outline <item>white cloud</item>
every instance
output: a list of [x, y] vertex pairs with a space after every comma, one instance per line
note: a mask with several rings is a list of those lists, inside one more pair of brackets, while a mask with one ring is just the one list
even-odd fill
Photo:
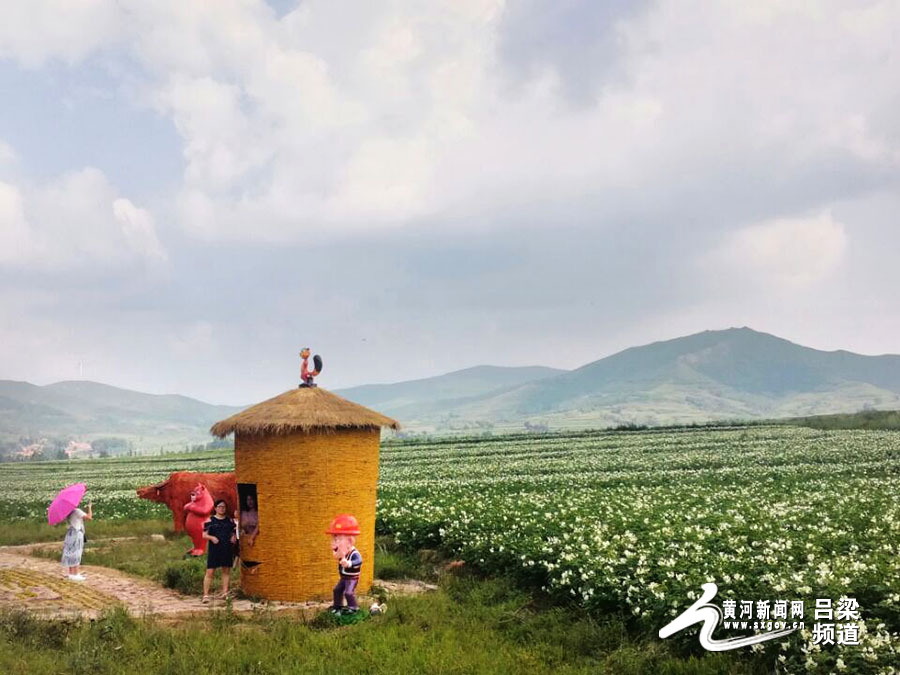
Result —
[[[192, 41], [172, 43], [165, 57], [151, 56], [147, 67], [166, 73], [167, 108], [185, 139], [187, 167], [183, 203], [204, 204], [205, 226], [195, 228], [206, 237], [292, 239], [306, 237], [311, 229], [357, 229], [399, 224], [436, 214], [517, 216], [524, 201], [587, 203], [600, 194], [607, 213], [642, 208], [661, 199], [676, 199], [693, 185], [714, 185], [724, 172], [771, 162], [773, 179], [787, 181], [837, 158], [894, 169], [900, 155], [900, 140], [891, 116], [896, 88], [890, 86], [898, 53], [887, 31], [864, 28], [900, 19], [896, 5], [881, 3], [855, 7], [827, 3], [814, 11], [781, 3], [712, 5], [700, 15], [686, 15], [678, 2], [664, 2], [619, 27], [619, 56], [625, 79], [603, 87], [593, 105], [575, 106], [566, 101], [559, 74], [549, 64], [516, 92], [505, 88], [495, 49], [501, 14], [494, 3], [460, 6], [397, 4], [362, 29], [350, 26], [337, 37], [339, 50], [329, 51], [310, 34], [332, 10], [313, 1], [279, 23], [245, 3], [227, 4], [201, 23], [195, 11], [173, 38]], [[171, 93], [171, 79], [202, 71], [216, 81], [189, 81], [186, 92]], [[249, 23], [246, 31], [233, 30], [240, 21]]]
[[129, 200], [120, 196], [103, 173], [96, 169], [88, 167], [81, 170], [67, 173], [43, 185], [23, 187], [0, 181], [0, 264], [15, 268], [58, 271], [85, 268], [120, 268], [137, 263], [158, 265], [166, 261], [167, 255], [157, 236], [154, 220], [149, 212], [136, 206]]
[[[593, 100], [572, 104], [558, 62], [539, 60], [522, 86], [511, 87], [497, 48], [504, 17], [504, 2], [485, 0], [346, 6], [320, 0], [305, 2], [280, 20], [262, 0], [178, 1], [124, 0], [119, 4], [96, 1], [79, 4], [72, 24], [94, 20], [84, 35], [58, 39], [37, 3], [24, 3], [6, 22], [4, 49], [26, 63], [57, 55], [78, 59], [105, 45], [117, 44], [138, 62], [147, 99], [172, 120], [183, 140], [185, 170], [177, 207], [185, 228], [208, 239], [300, 240], [315, 232], [387, 227], [451, 213], [456, 221], [509, 221], [560, 205], [602, 220], [655, 208], [666, 213], [693, 198], [700, 186], [712, 193], [722, 180], [746, 201], [758, 196], [742, 178], [765, 172], [776, 185], [813, 184], [822, 167], [855, 161], [863, 173], [895, 171], [900, 163], [900, 125], [896, 120], [898, 49], [891, 27], [900, 23], [900, 4], [887, 0], [849, 4], [836, 0], [801, 4], [776, 1], [708, 3], [702, 12], [686, 12], [678, 0], [664, 0], [620, 20], [612, 31], [615, 59], [617, 78], [603, 81], [611, 64], [583, 62], [586, 77], [598, 79]], [[31, 45], [48, 42], [60, 45], [38, 53]], [[28, 33], [27, 44], [9, 40], [9, 36]]]
[[[529, 364], [537, 354], [575, 366], [622, 347], [702, 329], [745, 324], [820, 346], [896, 352], [896, 267], [891, 265], [896, 199], [850, 208], [880, 190], [895, 194], [900, 145], [897, 110], [900, 4], [892, 1], [707, 2], [699, 13], [674, 0], [637, 3], [623, 14], [614, 2], [581, 24], [582, 8], [548, 1], [518, 4], [516, 21], [503, 2], [472, 0], [376, 3], [305, 0], [281, 19], [260, 0], [120, 0], [11, 3], [0, 27], [0, 55], [7, 67], [53, 65], [33, 79], [43, 104], [53, 105], [46, 91], [97, 84], [106, 96], [96, 129], [61, 107], [59, 129], [70, 135], [55, 157], [23, 156], [0, 144], [0, 260], [9, 287], [0, 288], [0, 370], [23, 378], [77, 376], [78, 361], [93, 362], [88, 376], [161, 391], [186, 390], [243, 403], [288, 385], [295, 376], [295, 339], [323, 345], [331, 384], [423, 376], [472, 363], [433, 354], [479, 354], [478, 361]], [[70, 172], [36, 180], [21, 177], [82, 153], [111, 168], [102, 124], [150, 118], [143, 114], [116, 118], [117, 107], [138, 101], [170, 121], [182, 142], [183, 175], [163, 178], [152, 202], [118, 186], [141, 183], [141, 170], [120, 178], [73, 161]], [[172, 214], [195, 239], [294, 243], [338, 236], [317, 250], [272, 246], [206, 245], [176, 237], [182, 248], [164, 283], [120, 282], [166, 258], [153, 217]], [[117, 270], [117, 276], [69, 284], [81, 269]], [[24, 278], [31, 269], [64, 271], [55, 284]], [[206, 317], [228, 315], [248, 330], [228, 330]], [[222, 361], [238, 364], [244, 375], [222, 378]], [[37, 153], [53, 144], [23, 141], [17, 150]], [[400, 226], [428, 229], [412, 237], [386, 230]], [[362, 245], [340, 234], [373, 229]], [[497, 222], [520, 232], [482, 232]], [[514, 50], [503, 48], [512, 29], [518, 37]], [[35, 115], [35, 130], [54, 115]], [[700, 269], [690, 267], [691, 254], [703, 257]]]
[[720, 274], [754, 286], [765, 285], [784, 290], [802, 290], [828, 278], [843, 262], [848, 245], [848, 237], [844, 225], [834, 220], [830, 211], [826, 210], [816, 215], [798, 218], [778, 218], [749, 225], [732, 233], [722, 247], [714, 253], [714, 261], [719, 267]]
[[8, 263], [24, 259], [31, 246], [31, 236], [25, 216], [21, 193], [16, 187], [8, 183], [0, 182], [0, 263]]
[[147, 211], [134, 205], [129, 199], [119, 198], [112, 202], [113, 215], [120, 225], [125, 244], [137, 257], [156, 262], [163, 262], [167, 261], [167, 255], [156, 235], [155, 224], [151, 214]]
[[122, 26], [125, 19], [119, 4], [113, 0], [37, 0], [26, 2], [6, 2], [3, 7], [3, 19], [0, 23], [0, 56], [14, 59], [28, 67], [37, 67], [56, 57], [71, 64], [79, 61], [97, 49], [116, 43], [121, 36]]
[[214, 80], [210, 77], [190, 78], [179, 74], [174, 76], [158, 93], [159, 105], [171, 115], [178, 131], [185, 140], [184, 157], [186, 162], [185, 183], [189, 186], [200, 185], [213, 194], [234, 187], [237, 181], [259, 167], [271, 157], [265, 142], [265, 130], [255, 130], [241, 107], [241, 91], [239, 87]]
[[12, 165], [17, 159], [17, 155], [11, 146], [0, 139], [0, 167]]

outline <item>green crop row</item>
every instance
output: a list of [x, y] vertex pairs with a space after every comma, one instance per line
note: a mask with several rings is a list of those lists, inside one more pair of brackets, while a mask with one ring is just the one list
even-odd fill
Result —
[[[377, 529], [411, 548], [439, 548], [490, 574], [499, 573], [593, 612], [622, 612], [638, 630], [655, 632], [699, 597], [702, 583], [716, 582], [721, 600], [804, 600], [806, 628], [782, 640], [757, 646], [780, 672], [887, 672], [900, 666], [900, 433], [889, 431], [822, 431], [805, 428], [754, 426], [702, 429], [627, 431], [389, 444], [382, 447]], [[175, 470], [224, 471], [233, 469], [233, 455], [225, 452], [194, 456], [0, 465], [0, 520], [40, 519], [54, 493], [66, 483], [85, 480], [99, 517], [127, 519], [165, 517], [165, 508], [136, 498], [134, 488], [161, 480]], [[843, 595], [857, 599], [862, 611], [860, 646], [816, 645], [811, 636], [816, 598], [829, 598], [836, 604]], [[265, 518], [265, 497], [259, 496], [260, 517]]]

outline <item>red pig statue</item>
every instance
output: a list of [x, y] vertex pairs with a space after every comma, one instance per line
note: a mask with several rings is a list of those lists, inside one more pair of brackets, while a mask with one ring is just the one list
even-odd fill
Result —
[[206, 551], [206, 541], [203, 537], [203, 524], [209, 519], [213, 509], [214, 502], [204, 484], [198, 483], [192, 491], [189, 502], [184, 505], [184, 509], [187, 513], [185, 520], [185, 530], [192, 539], [194, 546], [187, 554], [193, 556], [202, 556]]
[[184, 530], [186, 513], [184, 507], [190, 500], [190, 493], [198, 483], [204, 484], [213, 500], [225, 499], [227, 504], [227, 513], [231, 514], [239, 507], [234, 472], [225, 473], [173, 472], [163, 483], [137, 488], [137, 495], [141, 498], [167, 505], [172, 512], [174, 529], [176, 533]]

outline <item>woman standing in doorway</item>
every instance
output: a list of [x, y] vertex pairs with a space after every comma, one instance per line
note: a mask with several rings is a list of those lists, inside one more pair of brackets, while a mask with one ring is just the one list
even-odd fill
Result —
[[240, 512], [241, 534], [244, 542], [248, 547], [252, 547], [258, 534], [259, 528], [259, 524], [258, 513], [254, 494], [247, 494], [244, 503], [246, 508]]

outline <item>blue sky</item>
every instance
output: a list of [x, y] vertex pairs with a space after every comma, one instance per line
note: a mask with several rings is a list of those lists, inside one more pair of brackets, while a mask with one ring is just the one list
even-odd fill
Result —
[[900, 247], [899, 6], [892, 1], [708, 3], [694, 13], [682, 3], [465, 0], [427, 3], [93, 0], [81, 3], [47, 0], [9, 5], [0, 34], [0, 378], [46, 383], [79, 376], [140, 390], [239, 404], [259, 400], [295, 385], [298, 348], [307, 344], [325, 357], [324, 387], [419, 378], [479, 364], [575, 367], [633, 345], [709, 329], [746, 325], [814, 347], [874, 354], [900, 352], [896, 252]]

